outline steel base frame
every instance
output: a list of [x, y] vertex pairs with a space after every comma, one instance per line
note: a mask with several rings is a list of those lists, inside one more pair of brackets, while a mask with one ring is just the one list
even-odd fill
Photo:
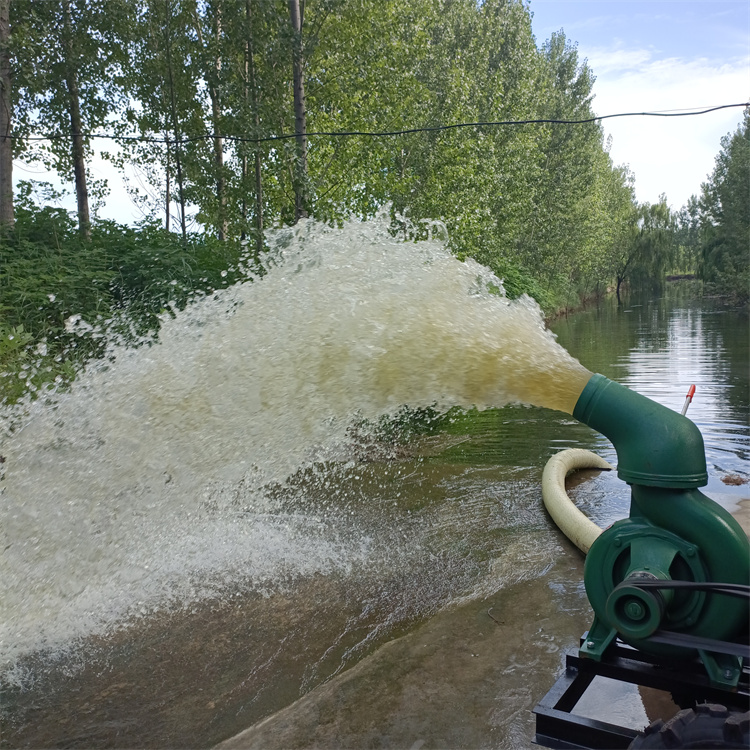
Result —
[[743, 670], [737, 690], [733, 691], [711, 686], [703, 666], [698, 660], [687, 660], [674, 664], [665, 665], [656, 658], [641, 652], [618, 640], [610, 647], [601, 662], [580, 657], [577, 651], [566, 654], [566, 671], [533, 710], [536, 717], [536, 730], [534, 745], [561, 750], [607, 750], [627, 749], [638, 733], [636, 730], [573, 714], [575, 707], [596, 676], [664, 691], [678, 697], [681, 705], [711, 702], [744, 711], [750, 709], [750, 671], [747, 658], [743, 662]]

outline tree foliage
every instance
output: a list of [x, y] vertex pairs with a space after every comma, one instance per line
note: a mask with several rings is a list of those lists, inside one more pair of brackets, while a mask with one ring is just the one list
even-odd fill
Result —
[[674, 258], [674, 249], [675, 219], [667, 203], [666, 196], [662, 195], [659, 202], [655, 204], [644, 203], [637, 206], [634, 212], [635, 223], [630, 223], [612, 255], [612, 266], [616, 279], [616, 291], [619, 299], [621, 286], [626, 282], [632, 287], [644, 290], [655, 291], [660, 289], [665, 280], [666, 272]]
[[126, 95], [123, 85], [123, 72], [128, 63], [124, 44], [129, 27], [130, 7], [126, 0], [73, 0], [30, 2], [22, 0], [11, 4], [11, 53], [14, 59], [13, 81], [14, 121], [21, 138], [17, 141], [21, 149], [25, 143], [23, 137], [41, 131], [54, 135], [51, 139], [23, 151], [24, 159], [41, 162], [67, 179], [74, 179], [78, 205], [79, 230], [85, 238], [89, 232], [89, 193], [101, 200], [106, 193], [106, 184], [91, 181], [86, 168], [91, 155], [91, 134], [101, 128], [117, 129], [116, 114], [120, 112]]
[[699, 261], [699, 271], [702, 278], [711, 288], [729, 296], [746, 305], [750, 296], [750, 109], [746, 109], [742, 123], [735, 132], [724, 137], [721, 142], [721, 150], [716, 159], [715, 167], [707, 182], [703, 184], [700, 202], [700, 227], [701, 253]]
[[159, 333], [160, 315], [185, 306], [190, 299], [236, 282], [243, 274], [241, 267], [242, 247], [236, 242], [221, 242], [207, 235], [193, 236], [187, 244], [154, 222], [146, 222], [137, 227], [124, 227], [109, 221], [93, 220], [89, 239], [83, 238], [66, 211], [49, 207], [41, 209], [23, 198], [18, 204], [14, 231], [0, 235], [0, 402], [13, 401], [30, 390], [37, 390], [50, 383], [68, 380], [91, 358], [104, 353], [108, 334], [130, 345]]
[[[259, 257], [266, 227], [295, 221], [306, 213], [324, 223], [371, 217], [390, 203], [395, 232], [404, 214], [418, 227], [420, 220], [443, 220], [454, 253], [483, 262], [504, 279], [508, 294], [531, 293], [547, 311], [578, 304], [581, 297], [602, 294], [611, 285], [645, 286], [673, 265], [687, 266], [700, 254], [703, 278], [715, 282], [738, 277], [747, 236], [747, 128], [726, 141], [715, 172], [702, 197], [685, 208], [677, 225], [664, 199], [653, 205], [636, 205], [630, 170], [613, 163], [599, 123], [519, 123], [536, 120], [591, 120], [595, 73], [562, 31], [539, 43], [533, 35], [528, 4], [520, 0], [151, 0], [13, 0], [8, 34], [0, 34], [0, 67], [10, 67], [13, 142], [17, 158], [40, 161], [77, 186], [79, 240], [72, 239], [70, 218], [51, 208], [31, 208], [27, 193], [17, 189], [20, 223], [14, 232], [4, 217], [0, 297], [5, 329], [64, 343], [59, 309], [93, 316], [128, 307], [146, 326], [165, 301], [167, 275], [183, 289], [177, 258], [191, 268], [185, 289], [213, 288], [217, 269], [230, 270], [242, 241]], [[95, 217], [107, 187], [91, 178], [96, 132], [115, 136], [106, 154], [127, 178], [146, 219], [138, 228], [116, 227]], [[392, 135], [319, 135], [354, 131]], [[84, 209], [88, 194], [95, 196], [90, 217]], [[54, 227], [43, 241], [41, 227]]]
[[744, 306], [750, 305], [750, 109], [745, 109], [742, 121], [734, 133], [730, 133], [722, 138], [713, 171], [702, 185], [700, 196], [693, 195], [676, 216], [673, 269], [675, 273], [695, 275], [703, 282], [704, 290], [712, 295], [725, 298], [729, 303]]
[[[14, 54], [18, 76], [15, 95], [18, 135], [42, 131], [70, 132], [66, 75], [72, 72], [80, 83], [81, 128], [83, 137], [100, 128], [120, 136], [117, 164], [141, 176], [131, 188], [147, 213], [184, 236], [199, 225], [218, 236], [260, 235], [265, 225], [296, 220], [303, 212], [325, 221], [340, 221], [351, 214], [367, 218], [388, 202], [414, 219], [442, 218], [448, 226], [454, 250], [551, 290], [557, 285], [574, 286], [584, 277], [577, 259], [592, 243], [591, 198], [613, 180], [599, 125], [489, 126], [372, 138], [306, 137], [306, 131], [386, 131], [456, 124], [546, 118], [571, 119], [592, 117], [593, 73], [561, 32], [537, 47], [527, 6], [519, 0], [408, 0], [309, 0], [303, 3], [278, 0], [48, 0], [17, 0], [13, 6]], [[66, 139], [57, 139], [25, 152], [70, 177], [74, 150]], [[67, 60], [59, 35], [66, 6], [75, 17], [73, 51]], [[253, 139], [296, 133], [297, 139], [257, 142]], [[84, 137], [83, 147], [90, 158], [91, 142]]]

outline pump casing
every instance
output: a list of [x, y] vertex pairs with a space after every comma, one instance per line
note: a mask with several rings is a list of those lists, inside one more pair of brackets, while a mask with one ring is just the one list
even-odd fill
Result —
[[617, 637], [640, 650], [668, 660], [700, 657], [713, 684], [736, 687], [742, 668], [742, 658], [729, 652], [733, 649], [715, 644], [738, 642], [748, 639], [748, 601], [725, 592], [733, 584], [750, 585], [750, 542], [732, 515], [697, 489], [708, 483], [703, 438], [693, 421], [601, 375], [593, 375], [580, 395], [573, 416], [611, 439], [618, 457], [618, 476], [631, 486], [630, 516], [606, 529], [591, 546], [585, 562], [584, 583], [595, 617], [579, 654], [598, 660]]

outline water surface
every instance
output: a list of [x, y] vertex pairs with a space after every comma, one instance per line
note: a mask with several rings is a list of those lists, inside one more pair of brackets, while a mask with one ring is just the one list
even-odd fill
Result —
[[[525, 747], [533, 732], [531, 708], [554, 681], [565, 649], [573, 646], [591, 619], [582, 584], [582, 558], [543, 514], [539, 484], [545, 460], [563, 447], [589, 447], [614, 462], [614, 451], [605, 439], [561, 412], [538, 407], [512, 406], [453, 414], [451, 420], [398, 446], [355, 441], [265, 487], [263, 507], [248, 504], [246, 492], [227, 493], [226, 484], [205, 496], [199, 509], [184, 507], [213, 529], [209, 536], [195, 536], [196, 560], [219, 560], [211, 576], [201, 567], [175, 584], [175, 601], [193, 584], [201, 593], [172, 608], [144, 608], [117, 625], [23, 652], [4, 673], [2, 747], [208, 747], [284, 709], [256, 730], [256, 747], [330, 746]], [[748, 318], [707, 301], [695, 302], [674, 289], [658, 300], [610, 303], [555, 323], [558, 341], [589, 370], [600, 372], [678, 410], [691, 383], [697, 384], [696, 399], [688, 412], [705, 436], [710, 481], [706, 492], [734, 513], [748, 496], [748, 479]], [[601, 526], [628, 514], [627, 488], [612, 474], [591, 475], [572, 491], [580, 506]], [[137, 588], [155, 559], [164, 579], [171, 539], [149, 538], [156, 554], [120, 572], [124, 587]], [[80, 597], [79, 584], [71, 581], [70, 598]], [[171, 507], [180, 528], [181, 505]], [[147, 492], [136, 507], [148, 507]]]

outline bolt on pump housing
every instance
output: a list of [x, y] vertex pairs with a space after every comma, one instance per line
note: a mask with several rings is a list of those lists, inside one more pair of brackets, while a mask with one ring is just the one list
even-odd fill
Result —
[[725, 593], [732, 584], [750, 585], [750, 541], [732, 515], [697, 489], [708, 483], [703, 438], [693, 421], [597, 373], [588, 382], [575, 405], [573, 417], [610, 438], [618, 455], [618, 476], [632, 486], [630, 517], [616, 522], [596, 539], [587, 556], [584, 569], [584, 584], [595, 618], [579, 654], [598, 660], [616, 637], [640, 650], [668, 660], [700, 657], [712, 684], [734, 688], [741, 674], [742, 658], [725, 645], [748, 637], [748, 602]]

